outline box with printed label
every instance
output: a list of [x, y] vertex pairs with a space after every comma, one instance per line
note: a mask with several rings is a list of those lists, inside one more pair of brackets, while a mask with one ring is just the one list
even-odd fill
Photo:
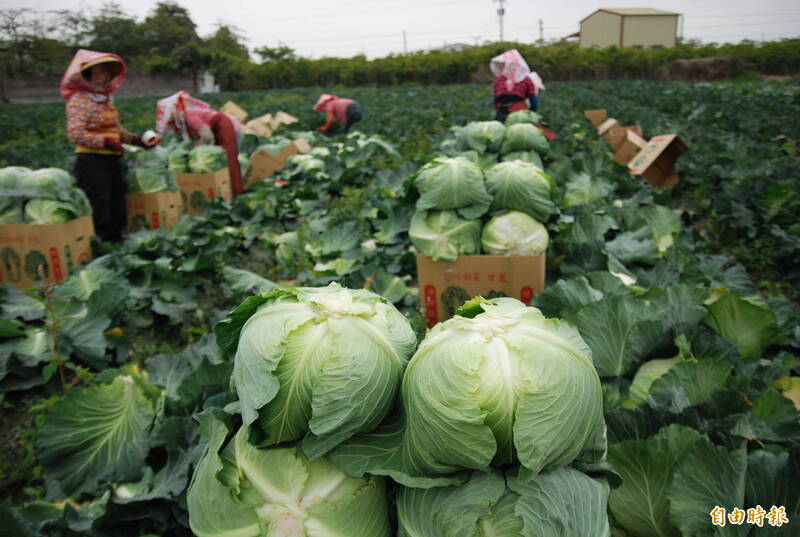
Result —
[[674, 168], [675, 162], [679, 156], [689, 149], [686, 143], [676, 134], [666, 134], [653, 137], [635, 156], [628, 165], [631, 174], [643, 176], [653, 188], [664, 189], [671, 188], [677, 184], [679, 180]]
[[176, 178], [180, 187], [184, 214], [194, 215], [200, 212], [209, 199], [219, 198], [226, 199], [232, 199], [229, 169], [225, 167], [215, 172], [199, 174], [177, 174]]
[[94, 234], [94, 227], [91, 214], [64, 223], [41, 225], [13, 224], [0, 225], [0, 281], [21, 288], [32, 287], [36, 282], [51, 283], [59, 283], [68, 277], [73, 267], [89, 262], [92, 258], [91, 239]]
[[183, 203], [180, 190], [175, 192], [139, 193], [132, 193], [126, 194], [126, 202], [128, 225], [128, 231], [133, 232], [143, 229], [158, 229], [163, 227], [170, 229], [180, 218], [183, 213]]
[[434, 261], [428, 256], [420, 255], [416, 257], [421, 311], [430, 327], [453, 316], [454, 312], [465, 302], [476, 295], [491, 298], [506, 296], [515, 298], [529, 305], [534, 297], [544, 291], [546, 254], [531, 256], [515, 256], [471, 255], [461, 256], [454, 262]]

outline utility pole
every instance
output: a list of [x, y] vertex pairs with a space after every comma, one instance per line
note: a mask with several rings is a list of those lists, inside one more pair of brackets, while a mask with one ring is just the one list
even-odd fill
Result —
[[407, 48], [407, 43], [406, 32], [404, 29], [403, 34], [403, 44], [404, 54], [406, 54], [408, 53]]
[[493, 0], [493, 3], [499, 3], [499, 8], [497, 9], [497, 13], [499, 18], [500, 32], [500, 39], [501, 43], [504, 39], [503, 26], [503, 18], [505, 14], [505, 10], [503, 6], [506, 0]]
[[542, 45], [544, 41], [543, 36], [543, 20], [541, 19], [539, 19], [539, 40]]

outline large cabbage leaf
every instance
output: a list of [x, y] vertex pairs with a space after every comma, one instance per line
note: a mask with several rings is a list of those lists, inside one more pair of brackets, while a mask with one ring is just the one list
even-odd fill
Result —
[[487, 191], [484, 182], [484, 175], [479, 166], [464, 157], [449, 158], [439, 157], [434, 159], [421, 168], [416, 177], [414, 184], [421, 194], [416, 206], [417, 210], [422, 211], [433, 209], [438, 210], [445, 210], [452, 209], [457, 210], [462, 217], [469, 219], [479, 218], [487, 211], [491, 203], [492, 198]]
[[558, 210], [552, 200], [553, 182], [552, 178], [535, 165], [522, 161], [510, 161], [499, 163], [486, 171], [486, 184], [488, 192], [494, 197], [491, 209], [497, 210], [510, 209], [523, 212], [540, 221], [545, 221]]
[[277, 290], [245, 300], [216, 331], [228, 352], [236, 349], [232, 384], [239, 397], [244, 424], [257, 422], [266, 437], [265, 446], [304, 438], [303, 451], [311, 457], [318, 457], [354, 434], [376, 428], [392, 407], [408, 359], [417, 342], [409, 323], [397, 309], [382, 297], [367, 290], [350, 290], [333, 283], [327, 287]]
[[516, 299], [500, 298], [493, 301], [477, 300], [460, 310], [461, 314], [478, 314], [471, 318], [459, 315], [435, 326], [430, 330], [409, 363], [402, 385], [402, 414], [373, 433], [356, 436], [333, 450], [330, 456], [337, 465], [351, 475], [388, 475], [403, 485], [428, 487], [460, 482], [457, 472], [468, 469], [487, 471], [491, 465], [520, 464], [532, 474], [565, 465], [577, 459], [587, 462], [599, 462], [605, 455], [605, 428], [600, 380], [592, 364], [589, 349], [575, 329], [557, 319], [546, 319], [538, 309], [527, 307]]
[[512, 211], [505, 214], [494, 217], [484, 226], [481, 237], [481, 244], [484, 253], [488, 254], [510, 256], [526, 256], [544, 253], [547, 249], [549, 242], [549, 236], [546, 228], [538, 221], [523, 213], [516, 211]]
[[418, 212], [412, 218], [409, 233], [412, 243], [419, 252], [430, 257], [435, 261], [441, 260], [455, 262], [460, 255], [471, 255], [479, 253], [481, 224], [479, 220], [468, 220], [460, 218], [454, 211], [432, 211], [428, 212]]
[[361, 479], [349, 477], [326, 459], [310, 460], [298, 453], [295, 448], [258, 449], [248, 441], [248, 430], [243, 426], [225, 448], [221, 450], [228, 430], [224, 423], [209, 417], [201, 427], [209, 442], [192, 479], [187, 498], [190, 528], [199, 537], [260, 537], [299, 537], [307, 535], [327, 535], [388, 537], [392, 535], [385, 482], [380, 476]]

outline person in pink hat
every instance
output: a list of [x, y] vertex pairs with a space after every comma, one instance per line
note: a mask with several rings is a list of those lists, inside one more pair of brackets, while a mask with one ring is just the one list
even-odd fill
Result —
[[516, 49], [512, 49], [491, 59], [490, 69], [496, 77], [493, 88], [493, 103], [496, 109], [496, 117], [498, 121], [504, 122], [509, 114], [516, 111], [529, 109], [525, 101], [529, 98], [530, 110], [538, 110], [538, 86], [530, 76], [531, 71], [526, 61]]
[[193, 140], [201, 144], [215, 144], [225, 148], [233, 195], [239, 195], [244, 191], [241, 169], [238, 159], [238, 153], [243, 135], [241, 124], [234, 117], [216, 110], [206, 102], [191, 96], [185, 89], [156, 102], [156, 130], [163, 135], [179, 134], [188, 140]]
[[314, 110], [326, 113], [326, 123], [316, 129], [321, 132], [326, 132], [336, 123], [344, 124], [342, 132], [347, 133], [354, 122], [360, 121], [363, 117], [363, 110], [360, 104], [351, 99], [338, 97], [334, 95], [326, 94], [322, 94], [313, 108]]
[[63, 75], [60, 85], [60, 94], [66, 101], [67, 137], [74, 144], [77, 155], [74, 171], [78, 186], [85, 192], [92, 206], [95, 231], [103, 241], [119, 242], [127, 222], [125, 195], [124, 173], [121, 157], [124, 151], [122, 144], [129, 144], [147, 148], [140, 136], [124, 129], [121, 125], [120, 115], [110, 95], [124, 82], [127, 70], [122, 58], [115, 54], [79, 49]]

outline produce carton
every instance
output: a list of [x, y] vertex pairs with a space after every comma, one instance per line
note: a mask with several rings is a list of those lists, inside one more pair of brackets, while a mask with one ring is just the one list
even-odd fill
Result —
[[434, 261], [429, 256], [417, 255], [417, 264], [420, 306], [429, 328], [453, 316], [455, 310], [467, 300], [478, 295], [488, 298], [506, 296], [518, 299], [526, 304], [530, 304], [533, 298], [544, 291], [546, 254], [530, 256], [512, 256], [474, 255], [460, 256], [456, 262]]
[[194, 215], [201, 211], [207, 200], [217, 198], [232, 199], [229, 169], [226, 167], [212, 173], [196, 174], [177, 174], [176, 178], [180, 187], [184, 214]]
[[278, 111], [275, 116], [275, 120], [277, 120], [280, 124], [289, 125], [298, 122], [299, 120], [298, 118], [282, 111]]
[[270, 177], [276, 172], [284, 168], [289, 157], [293, 155], [310, 151], [312, 148], [308, 142], [304, 139], [298, 138], [276, 155], [265, 151], [258, 151], [251, 155], [250, 166], [250, 171], [245, 183], [245, 188], [260, 180]]
[[677, 184], [679, 180], [678, 176], [674, 169], [675, 162], [679, 156], [688, 150], [688, 145], [676, 134], [666, 134], [653, 137], [635, 156], [628, 165], [631, 174], [643, 176], [654, 188], [663, 189], [671, 188]]
[[607, 113], [605, 109], [593, 109], [591, 110], [585, 110], [584, 113], [585, 117], [591, 122], [594, 127], [598, 127], [605, 121], [607, 117]]
[[621, 127], [618, 121], [613, 118], [609, 118], [602, 123], [598, 128], [598, 134], [602, 137], [608, 142], [611, 135], [615, 130]]
[[224, 113], [232, 116], [236, 118], [240, 123], [244, 124], [248, 116], [248, 113], [232, 101], [228, 101], [221, 107], [220, 111]]
[[632, 131], [641, 138], [643, 135], [642, 129], [637, 125], [632, 126], [619, 126], [613, 127], [606, 133], [605, 138], [614, 151], [616, 151], [626, 138], [628, 131]]
[[305, 153], [311, 151], [312, 147], [310, 145], [306, 140], [302, 138], [296, 139], [280, 152], [278, 156], [284, 160], [284, 161], [290, 157], [296, 154]]
[[246, 134], [253, 134], [264, 137], [269, 137], [272, 135], [272, 131], [268, 125], [257, 118], [250, 121], [245, 124], [243, 129]]
[[181, 192], [137, 193], [126, 194], [126, 202], [129, 233], [144, 229], [158, 229], [162, 227], [169, 229], [178, 221], [183, 213], [183, 204]]
[[68, 277], [72, 267], [86, 263], [92, 259], [91, 238], [94, 234], [94, 227], [91, 214], [60, 224], [38, 225], [14, 224], [0, 225], [0, 282], [23, 288], [32, 287], [38, 280], [47, 283], [58, 283]]
[[646, 146], [647, 142], [641, 135], [631, 128], [624, 128], [625, 135], [621, 142], [618, 144], [614, 152], [614, 160], [620, 164], [627, 166], [629, 162], [633, 159], [640, 150]]
[[286, 162], [277, 156], [265, 151], [258, 151], [251, 154], [250, 165], [250, 170], [245, 182], [245, 189], [249, 188], [252, 184], [256, 182], [272, 176], [277, 171], [281, 170], [285, 166]]

